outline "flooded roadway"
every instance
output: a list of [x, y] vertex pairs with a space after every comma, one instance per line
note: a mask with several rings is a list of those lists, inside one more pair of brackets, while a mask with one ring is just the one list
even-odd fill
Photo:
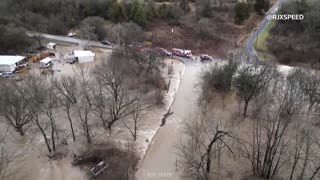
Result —
[[196, 103], [197, 98], [196, 85], [198, 81], [199, 75], [201, 68], [201, 64], [197, 63], [186, 63], [185, 73], [184, 74], [179, 88], [175, 99], [170, 109], [175, 113], [169, 117], [166, 124], [159, 129], [154, 138], [149, 149], [146, 154], [145, 158], [140, 165], [138, 171], [136, 175], [137, 180], [177, 180], [181, 179], [178, 174], [179, 169], [177, 165], [179, 157], [178, 158], [176, 146], [179, 142], [183, 130], [182, 126], [183, 126], [182, 122], [192, 111], [197, 106]]

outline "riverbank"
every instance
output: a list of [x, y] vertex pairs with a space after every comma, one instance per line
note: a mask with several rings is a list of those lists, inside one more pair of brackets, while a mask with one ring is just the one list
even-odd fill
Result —
[[183, 123], [186, 118], [197, 108], [197, 94], [196, 87], [201, 69], [201, 63], [197, 62], [192, 63], [187, 63], [185, 72], [182, 77], [180, 86], [171, 107], [171, 111], [174, 112], [167, 120], [166, 124], [160, 128], [158, 130], [154, 137], [148, 150], [143, 160], [140, 164], [138, 170], [136, 174], [136, 179], [141, 180], [150, 180], [148, 179], [157, 180], [165, 179], [170, 180], [176, 180], [180, 179], [179, 166], [179, 156], [176, 148], [180, 141], [183, 129]]
[[143, 155], [138, 164], [138, 169], [145, 157], [148, 152], [149, 149], [153, 142], [155, 136], [160, 127], [161, 119], [162, 119], [164, 114], [168, 111], [174, 101], [177, 91], [180, 85], [181, 79], [185, 71], [185, 66], [181, 61], [173, 59], [165, 59], [164, 62], [168, 67], [171, 63], [173, 67], [173, 71], [170, 79], [170, 75], [166, 75], [166, 81], [169, 82], [170, 80], [170, 86], [168, 91], [164, 96], [164, 107], [162, 107], [159, 113], [155, 115], [159, 120], [159, 124], [155, 124], [158, 126], [151, 132], [146, 134], [147, 137], [146, 142], [148, 143], [142, 143], [144, 144], [141, 148], [139, 154], [139, 155]]

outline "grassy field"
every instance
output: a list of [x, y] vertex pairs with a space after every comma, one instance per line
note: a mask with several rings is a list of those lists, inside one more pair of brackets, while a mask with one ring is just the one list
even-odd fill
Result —
[[264, 31], [258, 35], [257, 39], [254, 44], [254, 47], [258, 54], [261, 60], [265, 61], [268, 56], [268, 48], [266, 42], [269, 35], [271, 29], [276, 26], [276, 21], [272, 20]]

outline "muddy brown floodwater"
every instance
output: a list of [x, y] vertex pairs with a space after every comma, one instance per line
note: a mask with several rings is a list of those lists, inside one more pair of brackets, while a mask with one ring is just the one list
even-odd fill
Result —
[[158, 130], [153, 140], [144, 160], [140, 165], [137, 173], [136, 174], [136, 178], [139, 180], [160, 180], [164, 179], [169, 180], [175, 180], [182, 179], [179, 175], [179, 168], [176, 166], [178, 162], [178, 156], [176, 146], [179, 142], [182, 132], [182, 125], [184, 119], [197, 107], [196, 102], [197, 98], [196, 87], [195, 87], [198, 81], [201, 68], [201, 64], [186, 64], [186, 68], [179, 88], [175, 99], [170, 109], [175, 113], [169, 117], [166, 124]]

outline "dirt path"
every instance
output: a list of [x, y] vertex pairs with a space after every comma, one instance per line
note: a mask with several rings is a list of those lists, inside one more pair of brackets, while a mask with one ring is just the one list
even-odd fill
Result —
[[178, 174], [176, 165], [178, 157], [175, 146], [179, 143], [181, 133], [182, 129], [182, 122], [185, 117], [191, 112], [192, 108], [197, 107], [194, 105], [196, 102], [196, 96], [195, 87], [200, 70], [200, 64], [187, 64], [183, 77], [174, 102], [173, 102], [171, 110], [175, 113], [169, 117], [166, 124], [158, 130], [153, 140], [144, 160], [141, 164], [137, 173], [136, 172], [136, 176], [138, 180], [150, 180], [148, 179], [157, 180], [164, 179], [168, 180], [175, 179], [175, 180], [180, 179]]

